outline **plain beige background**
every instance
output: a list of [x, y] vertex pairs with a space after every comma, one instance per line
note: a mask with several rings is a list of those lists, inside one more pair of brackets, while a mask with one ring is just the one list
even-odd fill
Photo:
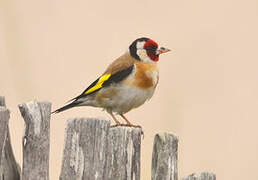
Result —
[[[129, 45], [134, 39], [144, 36], [149, 37], [173, 51], [160, 57], [159, 65], [160, 71], [160, 81], [154, 97], [143, 106], [126, 114], [131, 121], [144, 127], [145, 138], [142, 142], [142, 180], [150, 180], [150, 175], [152, 144], [155, 133], [160, 132], [171, 132], [179, 136], [179, 177], [185, 176], [194, 172], [211, 171], [217, 174], [217, 179], [222, 180], [258, 179], [257, 169], [258, 159], [258, 110], [258, 77], [258, 0], [161, 0], [99, 1], [77, 0], [73, 1], [59, 0], [29, 0], [25, 1], [13, 0], [0, 0], [0, 94], [6, 97], [7, 105], [11, 112], [10, 124], [13, 147], [17, 159], [20, 164], [22, 160], [21, 140], [23, 132], [23, 121], [18, 110], [17, 104], [33, 100], [47, 100], [53, 103], [52, 108], [55, 109], [63, 105], [66, 101], [79, 94], [102, 73], [111, 61], [126, 51]], [[66, 120], [71, 117], [110, 117], [99, 109], [86, 108], [76, 108], [66, 112], [52, 116], [51, 125], [51, 143], [50, 172], [51, 180], [58, 179], [60, 171], [63, 143], [63, 138]]]

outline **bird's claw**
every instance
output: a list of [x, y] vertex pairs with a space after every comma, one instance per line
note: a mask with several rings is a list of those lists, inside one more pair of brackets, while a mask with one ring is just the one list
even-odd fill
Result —
[[120, 124], [117, 124], [109, 126], [112, 128], [113, 127], [117, 127], [122, 125]]

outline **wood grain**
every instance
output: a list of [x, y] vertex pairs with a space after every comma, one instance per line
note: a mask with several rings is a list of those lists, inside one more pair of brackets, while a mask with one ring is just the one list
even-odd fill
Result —
[[141, 128], [127, 127], [119, 126], [110, 128], [109, 135], [109, 139], [108, 137], [109, 142], [107, 156], [106, 172], [106, 176], [108, 180], [140, 180], [140, 161], [141, 139]]
[[172, 134], [164, 133], [160, 133], [155, 135], [152, 157], [152, 168], [151, 179], [154, 180], [177, 180], [178, 178], [178, 170], [177, 166], [178, 154], [178, 138]]
[[105, 179], [104, 173], [104, 169], [106, 161], [106, 155], [108, 139], [108, 133], [110, 122], [105, 120], [101, 120], [93, 118], [81, 118], [75, 119], [68, 120], [66, 129], [65, 138], [65, 143], [63, 153], [62, 169], [61, 170], [60, 180], [101, 180]]
[[51, 103], [47, 102], [36, 102], [32, 101], [24, 104], [19, 105], [19, 107], [21, 114], [24, 119], [25, 123], [25, 129], [23, 139], [23, 162], [22, 175], [22, 179], [29, 180], [49, 180], [49, 143], [50, 121], [51, 107]]

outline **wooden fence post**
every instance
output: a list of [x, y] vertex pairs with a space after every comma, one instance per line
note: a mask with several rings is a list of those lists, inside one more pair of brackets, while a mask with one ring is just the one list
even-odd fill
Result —
[[213, 173], [207, 172], [203, 172], [199, 175], [195, 174], [195, 173], [190, 175], [186, 177], [183, 177], [182, 180], [216, 180], [216, 175]]
[[27, 180], [49, 180], [49, 141], [50, 121], [51, 107], [51, 103], [47, 102], [29, 102], [24, 104], [19, 105], [19, 107], [21, 114], [24, 119], [25, 123], [25, 129], [23, 139], [23, 160], [22, 175], [22, 179]]
[[178, 158], [178, 138], [175, 136], [171, 134], [165, 133], [159, 133], [161, 134], [156, 134], [154, 141], [152, 159], [152, 166], [151, 179], [154, 180], [177, 180], [178, 178], [177, 160]]
[[141, 128], [127, 127], [120, 126], [118, 127], [114, 127], [110, 128], [108, 141], [109, 141], [107, 156], [107, 162], [105, 170], [106, 170], [106, 176], [107, 180], [140, 180], [140, 160], [141, 138]]
[[[141, 128], [122, 126], [114, 127], [110, 128], [110, 123], [109, 121], [92, 118], [80, 118], [68, 120], [66, 130], [61, 173], [59, 180], [136, 180], [140, 180], [140, 161], [141, 139]], [[51, 107], [51, 103], [47, 102], [29, 102], [18, 106], [25, 123], [25, 130], [23, 138], [23, 160], [22, 179], [27, 180], [49, 180], [49, 140]], [[152, 159], [152, 165], [151, 180], [178, 180], [177, 159], [178, 161], [178, 137], [167, 133], [160, 133], [155, 136], [154, 141]], [[14, 157], [11, 145], [8, 122], [10, 117], [10, 113], [5, 107], [5, 99], [0, 96], [0, 180], [20, 180], [20, 169]], [[216, 180], [216, 175], [208, 172], [203, 172], [199, 175], [193, 174], [182, 178], [182, 180]]]
[[2, 96], [0, 96], [0, 106], [5, 107], [6, 107], [5, 100], [6, 99]]
[[2, 164], [2, 156], [4, 149], [6, 136], [7, 134], [7, 128], [9, 121], [10, 115], [9, 111], [5, 108], [5, 102], [3, 97], [0, 97], [0, 164]]
[[4, 150], [5, 142], [8, 128], [7, 130], [7, 127], [9, 122], [10, 114], [9, 110], [7, 109], [6, 109], [5, 105], [5, 101], [4, 97], [0, 96], [0, 166], [2, 163], [2, 157], [3, 159], [2, 155]]
[[[4, 139], [1, 139], [1, 144], [3, 142], [3, 146], [0, 145], [2, 148], [0, 156], [0, 180], [20, 180], [20, 172], [21, 172], [19, 164], [15, 160], [11, 144], [11, 142], [9, 130], [9, 126], [7, 123], [6, 127], [5, 132], [0, 132], [1, 136], [5, 133], [5, 137], [4, 141], [2, 141]], [[8, 112], [8, 121], [9, 119], [9, 112], [5, 107], [5, 101], [4, 97], [0, 96], [0, 109], [1, 109], [6, 112], [7, 110]], [[3, 124], [5, 120], [5, 118], [0, 118], [0, 127], [4, 127]]]
[[106, 159], [106, 154], [108, 138], [108, 133], [110, 122], [105, 120], [101, 120], [92, 118], [82, 118], [69, 120], [68, 119], [65, 136], [65, 143], [63, 153], [62, 169], [61, 170], [60, 180], [101, 180], [105, 179], [104, 170]]
[[[7, 134], [7, 128], [10, 116], [9, 113], [9, 111], [5, 108], [1, 106], [0, 107], [0, 165], [2, 165], [2, 159], [3, 159], [2, 155], [4, 150], [5, 142]], [[2, 167], [0, 171], [1, 172], [3, 172]]]

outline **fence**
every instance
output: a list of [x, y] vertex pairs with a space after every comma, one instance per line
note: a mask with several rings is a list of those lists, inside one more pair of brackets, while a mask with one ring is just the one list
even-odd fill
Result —
[[[80, 118], [78, 119], [72, 119], [68, 120], [65, 134], [65, 142], [64, 146], [61, 173], [59, 177], [60, 180], [140, 180], [141, 129], [137, 128], [120, 126], [116, 127], [110, 127], [110, 121], [91, 118]], [[3, 152], [0, 156], [0, 180], [49, 180], [49, 140], [51, 108], [51, 103], [47, 102], [30, 102], [19, 105], [20, 112], [25, 122], [25, 127], [23, 139], [23, 160], [22, 171], [16, 162], [12, 150], [9, 132], [8, 122], [10, 117], [9, 112], [5, 107], [4, 97], [0, 97], [0, 152]], [[178, 180], [178, 175], [177, 163], [178, 155], [178, 138], [172, 134], [164, 133], [160, 133], [155, 136], [154, 141], [152, 159], [151, 180]], [[216, 176], [212, 173], [204, 172], [198, 175], [193, 174], [181, 179], [183, 180], [215, 180]]]

